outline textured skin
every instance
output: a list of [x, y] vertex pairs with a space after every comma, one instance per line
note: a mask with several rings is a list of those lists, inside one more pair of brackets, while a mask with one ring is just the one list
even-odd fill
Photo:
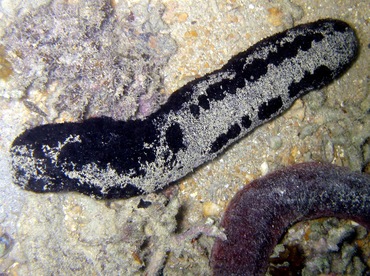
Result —
[[106, 117], [90, 119], [80, 123], [49, 124], [26, 131], [14, 140], [11, 150], [13, 158], [14, 182], [26, 189], [38, 192], [77, 191], [100, 198], [124, 198], [143, 193], [153, 192], [184, 176], [200, 165], [214, 158], [232, 143], [244, 136], [258, 126], [278, 115], [291, 106], [294, 101], [309, 91], [326, 85], [345, 71], [356, 57], [358, 44], [354, 31], [345, 23], [337, 20], [321, 20], [316, 22], [299, 26], [263, 40], [246, 51], [235, 56], [220, 69], [193, 81], [173, 93], [165, 104], [156, 112], [143, 120], [129, 121], [114, 121]]
[[217, 239], [212, 249], [211, 262], [214, 275], [265, 275], [268, 265], [269, 257], [272, 253], [274, 248], [286, 230], [293, 224], [299, 221], [329, 216], [354, 220], [370, 230], [370, 176], [348, 171], [347, 169], [328, 164], [310, 163], [302, 163], [270, 174], [254, 181], [236, 194], [229, 204], [220, 225], [225, 228], [226, 240]]

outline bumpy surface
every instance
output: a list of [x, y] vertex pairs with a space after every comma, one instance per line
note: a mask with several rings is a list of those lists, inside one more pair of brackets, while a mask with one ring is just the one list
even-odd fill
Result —
[[[124, 0], [114, 6], [112, 0], [67, 1], [53, 0], [48, 4], [18, 16], [9, 26], [0, 43], [5, 46], [4, 55], [12, 66], [12, 74], [4, 89], [0, 89], [0, 97], [16, 99], [24, 97], [28, 108], [48, 118], [50, 123], [56, 114], [64, 113], [78, 120], [105, 115], [118, 120], [126, 120], [130, 118], [142, 118], [157, 110], [159, 103], [163, 101], [161, 94], [155, 92], [163, 87], [161, 81], [163, 67], [168, 64], [168, 60], [176, 51], [175, 41], [166, 32], [166, 26], [161, 20], [160, 13], [161, 5], [151, 6], [150, 11], [139, 13], [134, 5], [131, 12], [124, 8], [129, 5]], [[50, 102], [44, 104], [49, 107], [43, 111], [39, 102], [32, 95], [34, 91], [40, 91], [55, 98]], [[7, 66], [6, 62], [2, 67], [4, 71]]]
[[106, 117], [87, 120], [81, 123], [50, 124], [27, 130], [14, 141], [11, 151], [13, 157], [14, 181], [23, 188], [37, 192], [77, 191], [100, 198], [122, 198], [144, 193], [152, 192], [182, 177], [200, 165], [214, 158], [228, 146], [248, 133], [256, 127], [278, 115], [288, 108], [296, 99], [311, 90], [319, 88], [329, 83], [347, 69], [357, 54], [358, 44], [354, 31], [345, 23], [337, 20], [321, 20], [316, 22], [299, 26], [263, 40], [246, 51], [235, 56], [219, 70], [193, 81], [176, 91], [158, 111], [143, 120], [124, 121], [115, 121]]
[[224, 215], [221, 226], [225, 228], [226, 242], [218, 239], [213, 246], [211, 261], [214, 275], [264, 275], [267, 269], [269, 257], [280, 238], [287, 228], [298, 221], [331, 216], [353, 220], [363, 225], [370, 231], [370, 176], [348, 171], [344, 168], [328, 164], [310, 163], [302, 163], [270, 174], [254, 181], [237, 193], [230, 203]]

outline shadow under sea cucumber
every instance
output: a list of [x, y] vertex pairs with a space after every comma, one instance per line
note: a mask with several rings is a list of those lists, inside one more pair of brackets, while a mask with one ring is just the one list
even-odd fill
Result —
[[214, 275], [264, 275], [267, 269], [269, 257], [277, 243], [288, 228], [299, 221], [308, 220], [323, 217], [335, 217], [354, 220], [370, 230], [370, 176], [350, 171], [348, 169], [328, 164], [312, 163], [298, 164], [269, 174], [250, 183], [235, 195], [229, 204], [220, 225], [225, 228], [226, 240], [217, 239], [212, 249], [211, 262]]
[[27, 190], [38, 192], [76, 191], [99, 198], [124, 198], [157, 190], [183, 177], [202, 164], [213, 159], [234, 142], [245, 136], [258, 126], [274, 118], [290, 107], [296, 99], [314, 89], [318, 89], [328, 84], [347, 70], [357, 55], [358, 43], [355, 33], [347, 23], [337, 20], [325, 19], [295, 27], [267, 38], [235, 56], [220, 69], [195, 80], [174, 92], [160, 109], [143, 120], [118, 121], [105, 117], [89, 119], [80, 123], [49, 124], [27, 130], [14, 141], [11, 148], [14, 182]]

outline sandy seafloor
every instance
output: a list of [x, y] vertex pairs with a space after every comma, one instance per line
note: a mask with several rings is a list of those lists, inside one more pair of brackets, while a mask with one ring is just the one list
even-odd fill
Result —
[[[283, 115], [262, 126], [233, 146], [211, 163], [206, 164], [162, 193], [142, 196], [124, 200], [100, 201], [76, 193], [38, 194], [24, 191], [12, 183], [9, 154], [10, 145], [16, 136], [29, 127], [52, 122], [75, 121], [82, 119], [67, 94], [68, 109], [62, 111], [54, 105], [64, 92], [60, 81], [28, 91], [28, 86], [20, 84], [19, 80], [30, 81], [26, 71], [13, 72], [9, 77], [0, 67], [0, 130], [0, 274], [5, 275], [210, 275], [209, 254], [214, 240], [201, 232], [210, 234], [218, 225], [224, 209], [236, 191], [254, 179], [276, 169], [306, 161], [323, 161], [370, 173], [370, 113], [369, 68], [370, 2], [357, 0], [333, 1], [326, 0], [258, 1], [249, 0], [201, 1], [117, 1], [112, 1], [117, 18], [126, 18], [123, 28], [131, 21], [133, 30], [139, 33], [150, 25], [152, 36], [148, 41], [152, 48], [173, 47], [165, 54], [170, 58], [158, 71], [162, 95], [168, 95], [189, 81], [219, 68], [233, 55], [246, 49], [263, 38], [298, 24], [329, 17], [344, 20], [356, 29], [361, 46], [359, 58], [344, 75], [327, 87], [310, 93], [299, 100]], [[302, 269], [302, 275], [370, 275], [370, 238], [365, 229], [354, 223], [329, 219], [300, 224], [289, 230], [292, 245], [285, 248], [306, 248], [306, 268], [294, 266], [288, 268], [293, 274]], [[0, 4], [1, 36], [5, 34], [21, 16], [38, 7], [42, 1], [19, 1], [1, 0]], [[135, 103], [121, 106], [146, 113]], [[1, 67], [7, 66], [7, 53], [1, 53]], [[94, 17], [94, 12], [81, 10], [81, 16]], [[164, 34], [168, 41], [160, 45], [157, 38]], [[152, 203], [147, 208], [138, 208], [140, 201]], [[300, 254], [291, 253], [290, 263], [300, 258]], [[79, 0], [63, 1], [68, 5], [80, 5]], [[117, 116], [130, 117], [130, 112], [123, 111]], [[91, 114], [105, 114], [103, 110], [96, 113], [92, 109]], [[298, 247], [297, 241], [303, 240]]]

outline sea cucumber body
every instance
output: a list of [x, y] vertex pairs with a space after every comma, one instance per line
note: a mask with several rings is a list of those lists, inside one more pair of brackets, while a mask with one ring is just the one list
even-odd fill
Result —
[[347, 69], [356, 56], [358, 48], [358, 43], [354, 31], [344, 22], [329, 19], [298, 26], [263, 40], [246, 51], [235, 56], [220, 69], [191, 82], [172, 94], [168, 100], [159, 110], [143, 120], [117, 121], [104, 117], [91, 119], [78, 123], [51, 124], [37, 127], [26, 131], [14, 141], [11, 150], [13, 158], [14, 181], [25, 189], [40, 192], [67, 191], [74, 190], [100, 198], [123, 198], [142, 193], [152, 192], [184, 176], [200, 165], [214, 158], [232, 143], [244, 136], [256, 127], [278, 115], [291, 106], [296, 99], [311, 90], [319, 88], [329, 83]]
[[212, 250], [211, 263], [214, 275], [265, 275], [268, 265], [269, 257], [272, 253], [275, 246], [288, 227], [299, 221], [329, 216], [354, 220], [370, 230], [370, 176], [348, 171], [347, 169], [328, 164], [310, 163], [302, 163], [270, 174], [254, 181], [237, 193], [229, 204], [220, 225], [224, 227], [227, 240], [216, 240]]

